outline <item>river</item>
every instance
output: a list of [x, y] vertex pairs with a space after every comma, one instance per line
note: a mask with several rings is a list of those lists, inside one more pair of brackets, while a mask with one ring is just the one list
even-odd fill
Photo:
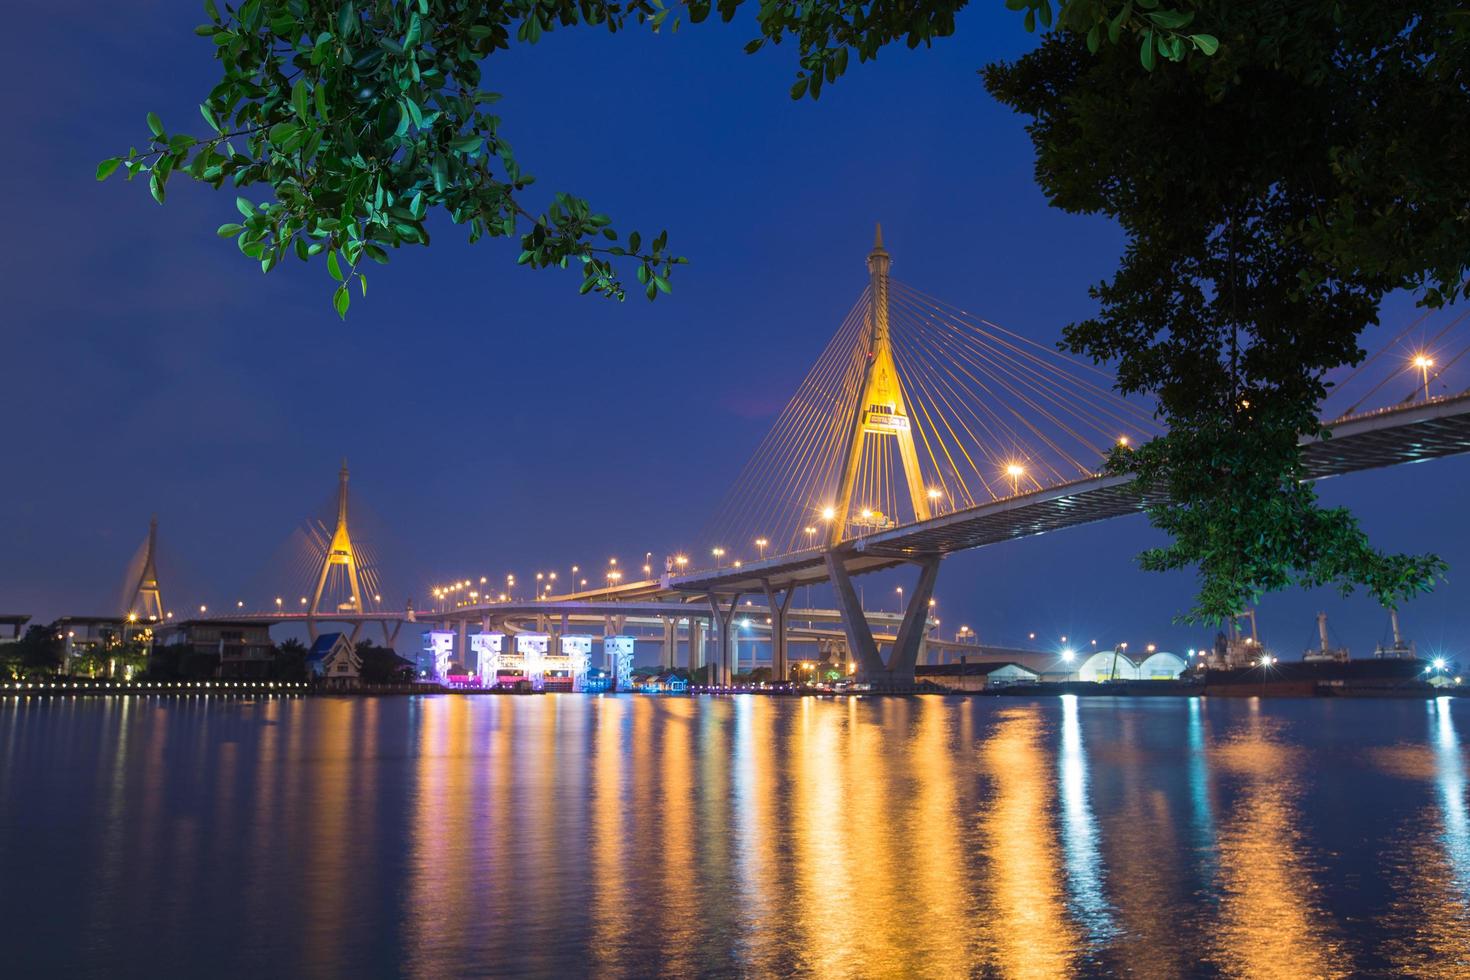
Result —
[[1470, 975], [1470, 699], [1388, 701], [1057, 698], [488, 697], [442, 696], [368, 698], [0, 698], [0, 971], [9, 976], [261, 977], [300, 976], [1258, 976]]

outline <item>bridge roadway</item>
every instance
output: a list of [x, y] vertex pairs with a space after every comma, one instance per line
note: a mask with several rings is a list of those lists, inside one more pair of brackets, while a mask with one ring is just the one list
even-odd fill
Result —
[[[947, 554], [1140, 512], [1150, 500], [1135, 490], [1132, 475], [1090, 477], [959, 510], [919, 522], [844, 541], [839, 547], [849, 573], [856, 574], [894, 567], [924, 557]], [[1352, 472], [1421, 461], [1470, 452], [1470, 392], [1332, 421], [1331, 438], [1303, 440], [1303, 455], [1309, 479], [1317, 480]], [[739, 568], [705, 569], [665, 578], [661, 583], [628, 583], [629, 594], [762, 594], [765, 587], [776, 589], [828, 581], [827, 549], [820, 547], [745, 563]]]

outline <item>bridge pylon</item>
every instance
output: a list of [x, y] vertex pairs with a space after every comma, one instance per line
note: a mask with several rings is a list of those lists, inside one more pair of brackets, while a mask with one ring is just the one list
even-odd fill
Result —
[[329, 574], [333, 566], [342, 566], [350, 592], [348, 601], [338, 605], [338, 609], [326, 611], [328, 619], [333, 613], [346, 612], [361, 613], [363, 609], [362, 592], [360, 587], [357, 557], [350, 535], [348, 520], [348, 491], [349, 471], [345, 457], [339, 472], [336, 526], [324, 557], [316, 586], [308, 608], [308, 631], [314, 640], [316, 635], [316, 619], [322, 615], [321, 602]]
[[883, 245], [880, 223], [876, 228], [874, 246], [867, 259], [871, 288], [866, 338], [867, 351], [861, 391], [849, 426], [846, 452], [832, 518], [828, 530], [828, 545], [834, 546], [844, 539], [850, 519], [854, 488], [869, 436], [895, 438], [915, 519], [922, 522], [930, 517], [929, 502], [919, 465], [902, 385], [894, 360], [889, 330], [889, 273], [891, 258]]
[[144, 558], [140, 574], [129, 597], [125, 611], [130, 614], [137, 615], [139, 619], [162, 621], [165, 615], [161, 598], [161, 593], [156, 563], [156, 552], [157, 520], [156, 516], [151, 517]]

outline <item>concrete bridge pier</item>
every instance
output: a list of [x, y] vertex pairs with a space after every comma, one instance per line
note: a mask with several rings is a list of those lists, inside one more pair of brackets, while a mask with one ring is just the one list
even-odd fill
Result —
[[795, 586], [788, 586], [778, 599], [768, 580], [763, 579], [762, 584], [770, 613], [771, 661], [772, 682], [779, 683], [787, 680], [789, 671], [787, 632], [786, 628], [789, 609], [795, 592]]
[[663, 632], [661, 650], [661, 665], [664, 670], [669, 670], [675, 667], [676, 662], [678, 635], [678, 624], [677, 619], [662, 617]]
[[729, 686], [733, 681], [731, 639], [730, 629], [736, 613], [741, 593], [736, 592], [731, 598], [728, 606], [722, 605], [718, 594], [712, 593], [707, 597], [711, 612], [712, 637], [714, 642], [714, 653], [711, 659], [715, 666], [715, 685]]
[[702, 620], [692, 616], [687, 619], [688, 635], [687, 658], [687, 668], [691, 676], [704, 666], [704, 624]]
[[929, 605], [937, 580], [941, 557], [936, 555], [913, 560], [919, 567], [919, 577], [909, 597], [902, 621], [887, 662], [883, 660], [841, 554], [829, 550], [825, 560], [833, 585], [849, 650], [857, 665], [856, 678], [860, 683], [867, 683], [880, 690], [908, 690], [915, 685], [915, 668], [927, 627]]

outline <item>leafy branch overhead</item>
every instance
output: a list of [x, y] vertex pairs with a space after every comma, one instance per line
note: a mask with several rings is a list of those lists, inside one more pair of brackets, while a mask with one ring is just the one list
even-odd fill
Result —
[[[747, 0], [689, 0], [669, 8], [660, 0], [248, 0], [236, 6], [205, 0], [208, 21], [195, 31], [212, 42], [224, 75], [199, 108], [205, 130], [195, 136], [149, 112], [146, 144], [98, 164], [99, 181], [120, 169], [130, 178], [146, 178], [154, 199], [163, 204], [171, 178], [182, 175], [215, 187], [268, 185], [273, 199], [260, 204], [238, 197], [240, 218], [218, 228], [267, 273], [293, 255], [302, 260], [324, 254], [334, 282], [333, 307], [345, 317], [354, 286], [367, 293], [362, 261], [387, 262], [393, 248], [429, 244], [428, 217], [436, 209], [467, 229], [469, 239], [519, 236], [521, 265], [581, 268], [581, 291], [622, 299], [625, 289], [617, 266], [634, 265], [639, 286], [649, 299], [669, 290], [673, 268], [686, 260], [668, 251], [667, 236], [622, 235], [583, 198], [561, 193], [539, 212], [522, 203], [534, 178], [523, 171], [492, 109], [500, 96], [482, 88], [483, 61], [514, 43], [534, 44], [548, 31], [585, 24], [615, 32], [633, 23], [654, 29], [704, 21], [714, 11], [727, 23]], [[746, 50], [794, 37], [799, 48], [799, 67], [792, 97], [814, 97], [846, 70], [850, 52], [864, 62], [899, 39], [911, 47], [954, 33], [954, 15], [968, 0], [786, 3], [760, 0], [756, 17], [760, 34]], [[1178, 61], [1189, 50], [1214, 51], [1212, 37], [1182, 34], [1194, 13], [1157, 9], [1157, 0], [1061, 0], [1056, 23], [1087, 32], [1090, 45], [1141, 34], [1147, 49]], [[1053, 24], [1052, 0], [1006, 0], [1015, 10], [1025, 9], [1027, 29]]]
[[1201, 579], [1193, 617], [1219, 621], [1269, 592], [1294, 585], [1363, 588], [1390, 607], [1434, 586], [1446, 569], [1439, 557], [1378, 552], [1347, 510], [1321, 507], [1303, 469], [1300, 442], [1326, 436], [1318, 415], [1332, 369], [1362, 361], [1359, 339], [1390, 292], [1411, 291], [1430, 307], [1470, 297], [1470, 98], [1470, 23], [1459, 0], [1425, 0], [1414, 5], [1253, 1], [1202, 6], [1222, 41], [1217, 56], [1142, 72], [1130, 49], [1091, 50], [1079, 31], [1060, 31], [1014, 63], [990, 65], [983, 74], [990, 93], [1029, 119], [1038, 182], [1056, 208], [1114, 218], [1128, 238], [1113, 276], [1092, 288], [1099, 311], [1064, 332], [1069, 350], [1117, 364], [1120, 390], [1154, 394], [1170, 431], [1142, 447], [1115, 450], [1110, 469], [1135, 473], [1148, 496], [1150, 518], [1171, 542], [1140, 557], [1147, 570], [1197, 568]]
[[247, 0], [236, 9], [206, 0], [209, 21], [195, 31], [212, 40], [225, 74], [199, 109], [209, 135], [198, 137], [169, 131], [155, 113], [146, 118], [151, 135], [145, 146], [99, 164], [98, 180], [122, 168], [130, 178], [146, 176], [153, 197], [162, 205], [171, 178], [182, 174], [214, 187], [268, 185], [275, 200], [257, 204], [238, 197], [240, 219], [218, 228], [266, 273], [293, 255], [302, 260], [325, 253], [337, 312], [346, 315], [354, 280], [365, 295], [364, 259], [386, 264], [392, 249], [429, 243], [428, 215], [437, 208], [468, 229], [469, 240], [520, 235], [522, 265], [581, 267], [581, 291], [622, 298], [625, 290], [613, 262], [631, 262], [648, 299], [668, 290], [673, 267], [685, 261], [669, 252], [665, 233], [645, 243], [636, 231], [624, 237], [583, 199], [559, 193], [536, 215], [520, 202], [534, 178], [523, 172], [491, 109], [500, 96], [481, 89], [481, 61], [512, 39], [534, 41], [550, 11], [534, 4], [492, 5], [435, 0], [326, 4], [295, 0]]

